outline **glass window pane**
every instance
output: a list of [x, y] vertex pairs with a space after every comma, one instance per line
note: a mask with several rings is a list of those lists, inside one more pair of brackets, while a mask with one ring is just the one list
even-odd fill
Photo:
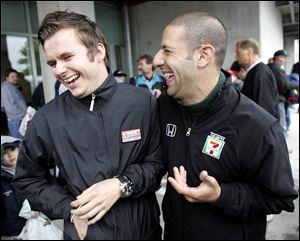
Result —
[[27, 33], [27, 31], [25, 13], [24, 3], [21, 1], [1, 1], [1, 32], [14, 32]]
[[104, 35], [107, 42], [111, 44], [123, 45], [122, 39], [123, 38], [122, 34], [121, 13], [120, 9], [109, 7], [104, 6], [98, 3], [95, 3], [96, 22], [97, 24], [100, 28]]
[[32, 31], [33, 34], [37, 34], [38, 33], [39, 25], [37, 10], [37, 8], [36, 1], [30, 1], [28, 2], [29, 6], [30, 15]]

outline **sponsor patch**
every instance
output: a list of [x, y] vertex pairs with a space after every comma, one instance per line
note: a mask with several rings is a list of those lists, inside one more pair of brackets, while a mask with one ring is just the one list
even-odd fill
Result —
[[141, 133], [140, 129], [132, 129], [134, 130], [121, 131], [122, 139], [122, 141], [123, 143], [130, 142], [138, 140], [142, 139], [141, 138]]
[[204, 144], [202, 152], [217, 159], [219, 159], [223, 148], [225, 144], [225, 137], [219, 135], [212, 132], [211, 133], [207, 138], [205, 144]]

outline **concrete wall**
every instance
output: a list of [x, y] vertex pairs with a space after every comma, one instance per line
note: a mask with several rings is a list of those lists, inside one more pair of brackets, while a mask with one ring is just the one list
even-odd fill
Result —
[[132, 34], [134, 69], [136, 72], [136, 59], [141, 55], [145, 53], [154, 55], [159, 48], [163, 30], [165, 26], [170, 20], [183, 13], [194, 11], [202, 11], [207, 12], [219, 18], [224, 24], [228, 32], [228, 49], [223, 67], [227, 69], [235, 59], [235, 44], [240, 38], [251, 37], [257, 39], [259, 42], [260, 37], [259, 24], [259, 2], [243, 1], [239, 1], [235, 2], [231, 1], [227, 2], [217, 1], [210, 2], [194, 1], [161, 1], [159, 2], [147, 2], [143, 4], [139, 4], [130, 8], [130, 19]]
[[259, 22], [260, 40], [261, 57], [266, 64], [268, 60], [276, 51], [284, 48], [283, 35], [282, 18], [279, 9], [277, 9], [274, 1], [260, 1], [259, 4], [259, 17], [260, 21]]
[[295, 46], [295, 42], [294, 44], [295, 38], [293, 37], [285, 37], [284, 40], [284, 48], [287, 52], [289, 56], [288, 55], [286, 63], [284, 67], [284, 68], [287, 74], [290, 74], [292, 69], [293, 64], [294, 64], [299, 61], [299, 47]]
[[[59, 10], [64, 11], [66, 10], [81, 13], [88, 16], [92, 21], [95, 21], [94, 1], [86, 1], [82, 2], [78, 1], [58, 1], [54, 2], [50, 1], [37, 1], [38, 16], [39, 20], [39, 25], [43, 19], [48, 13]], [[56, 80], [50, 67], [46, 64], [46, 60], [45, 55], [41, 47], [40, 52], [41, 64], [43, 84], [44, 91], [45, 97], [45, 101], [48, 102], [53, 99], [55, 95], [54, 86]]]

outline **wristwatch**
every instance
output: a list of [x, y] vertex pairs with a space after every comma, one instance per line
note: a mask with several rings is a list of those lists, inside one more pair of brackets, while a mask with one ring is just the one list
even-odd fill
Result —
[[120, 183], [121, 198], [129, 197], [132, 194], [133, 190], [133, 184], [126, 176], [122, 175], [117, 175], [119, 176], [115, 176], [115, 178], [119, 179]]

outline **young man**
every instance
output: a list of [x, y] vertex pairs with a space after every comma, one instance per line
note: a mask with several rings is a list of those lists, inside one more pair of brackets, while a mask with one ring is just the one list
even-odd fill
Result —
[[14, 69], [10, 68], [6, 70], [5, 76], [6, 80], [1, 83], [1, 105], [4, 109], [7, 117], [8, 128], [11, 136], [16, 138], [23, 139], [25, 138], [20, 134], [19, 130], [22, 120], [26, 113], [27, 106], [24, 97], [21, 92], [17, 87], [18, 81], [19, 81], [18, 76], [18, 72]]
[[166, 79], [168, 96], [163, 94], [158, 98], [162, 134], [163, 152], [168, 165], [169, 179], [162, 206], [165, 225], [164, 236], [166, 240], [235, 239], [264, 239], [266, 228], [266, 215], [272, 213], [278, 214], [283, 210], [290, 211], [294, 210], [293, 200], [298, 196], [293, 187], [293, 181], [286, 143], [278, 122], [275, 118], [239, 92], [227, 81], [220, 69], [224, 60], [227, 40], [226, 30], [222, 23], [216, 18], [200, 12], [195, 12], [181, 15], [170, 22], [164, 30], [160, 49], [154, 57], [154, 65], [159, 66]]
[[[155, 100], [147, 91], [128, 85], [118, 85], [111, 73], [107, 71], [108, 58], [106, 42], [99, 28], [85, 16], [80, 14], [57, 11], [47, 15], [41, 25], [38, 36], [46, 55], [47, 61], [57, 79], [69, 89], [42, 108], [34, 117], [26, 134], [26, 141], [20, 153], [15, 180], [16, 187], [21, 191], [34, 203], [37, 208], [51, 218], [64, 218], [64, 239], [90, 239], [94, 240], [109, 239], [161, 239], [161, 228], [159, 222], [159, 209], [155, 194], [165, 170], [163, 161], [159, 156], [160, 147], [158, 119]], [[55, 179], [50, 176], [49, 169], [55, 165], [59, 167], [61, 177], [66, 181], [66, 187], [59, 185]]]

